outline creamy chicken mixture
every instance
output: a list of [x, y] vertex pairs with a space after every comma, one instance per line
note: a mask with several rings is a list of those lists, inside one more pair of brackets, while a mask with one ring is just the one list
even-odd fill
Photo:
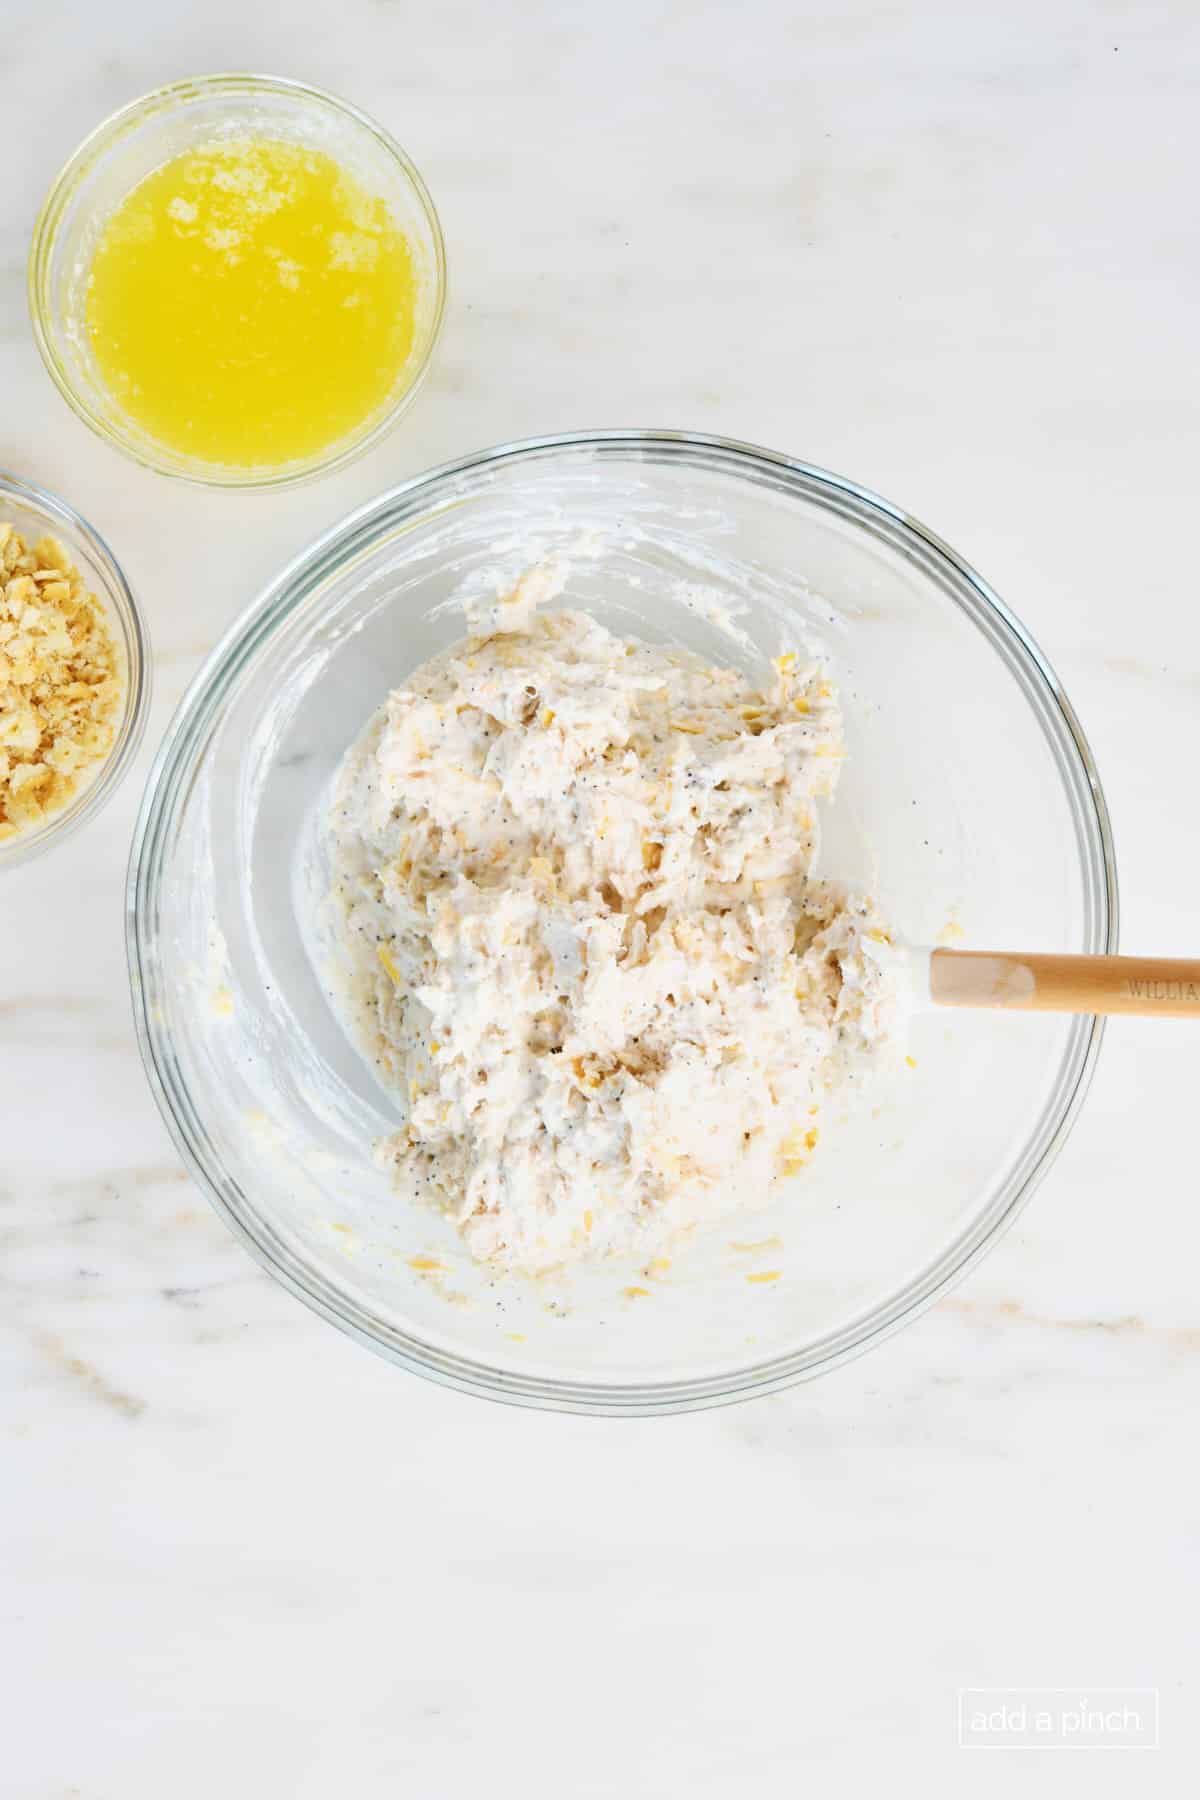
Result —
[[898, 957], [869, 901], [813, 876], [819, 838], [817, 802], [833, 792], [843, 751], [837, 697], [822, 665], [794, 652], [778, 656], [766, 686], [681, 652], [618, 637], [578, 611], [534, 612], [564, 578], [541, 565], [471, 623], [474, 635], [417, 671], [389, 700], [344, 764], [329, 814], [335, 930], [347, 962], [356, 1036], [407, 1103], [407, 1124], [378, 1149], [411, 1189], [451, 1213], [476, 1257], [531, 1272], [587, 1255], [663, 1252], [678, 1235], [748, 1205], [762, 1205], [816, 1153], [828, 1097], [895, 1040]]

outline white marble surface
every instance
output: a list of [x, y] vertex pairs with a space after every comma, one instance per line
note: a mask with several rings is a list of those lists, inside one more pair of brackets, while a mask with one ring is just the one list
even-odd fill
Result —
[[[1200, 1379], [1195, 1107], [1200, 1029], [1123, 1022], [1111, 1030], [1084, 1119], [1020, 1226], [952, 1298], [871, 1358], [786, 1396], [708, 1415], [630, 1425], [502, 1410], [410, 1379], [343, 1340], [259, 1274], [182, 1172], [143, 1081], [129, 1025], [120, 882], [146, 754], [118, 800], [70, 846], [3, 879], [0, 909], [0, 1233], [4, 1715], [0, 1789], [14, 1800], [187, 1800], [221, 1791], [279, 1797], [700, 1796], [864, 1793], [895, 1778], [931, 1793], [1191, 1793], [1199, 1760], [1195, 1418]], [[0, 462], [63, 492], [107, 534], [146, 604], [155, 637], [157, 691], [147, 753], [205, 648], [283, 558], [351, 505], [408, 472], [501, 438], [604, 423], [691, 426], [759, 440], [853, 475], [911, 507], [978, 564], [1043, 640], [1089, 729], [1111, 800], [1123, 878], [1125, 949], [1197, 953], [1199, 630], [1195, 588], [1200, 13], [1192, 0], [1021, 0], [996, 8], [920, 0], [680, 5], [292, 0], [289, 7], [7, 0], [0, 133]], [[454, 294], [436, 371], [399, 434], [341, 477], [281, 497], [220, 497], [177, 488], [123, 463], [74, 422], [41, 373], [25, 319], [23, 258], [39, 195], [77, 138], [116, 105], [178, 74], [236, 66], [296, 74], [341, 90], [390, 124], [428, 175], [448, 236]], [[955, 1746], [959, 1686], [1158, 1686], [1163, 1748], [1155, 1755], [969, 1755]]]

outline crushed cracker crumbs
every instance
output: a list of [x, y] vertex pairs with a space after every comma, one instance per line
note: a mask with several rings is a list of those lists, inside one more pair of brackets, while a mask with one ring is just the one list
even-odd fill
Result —
[[31, 547], [11, 523], [0, 523], [0, 842], [39, 825], [71, 801], [83, 779], [111, 751], [121, 699], [118, 652], [100, 604], [88, 590], [61, 543], [46, 536]]

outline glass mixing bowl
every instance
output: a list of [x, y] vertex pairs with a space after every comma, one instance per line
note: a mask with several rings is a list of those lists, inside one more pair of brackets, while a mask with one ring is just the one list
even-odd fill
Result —
[[[375, 444], [408, 408], [426, 372], [442, 323], [446, 286], [445, 250], [437, 213], [422, 178], [399, 144], [370, 117], [334, 95], [294, 80], [250, 74], [219, 74], [175, 82], [140, 98], [104, 121], [78, 148], [56, 178], [35, 225], [28, 267], [28, 296], [35, 339], [48, 372], [75, 413], [109, 443], [158, 472], [217, 487], [270, 488], [300, 481], [343, 465]], [[122, 409], [101, 376], [90, 347], [84, 319], [88, 277], [95, 246], [111, 213], [148, 174], [189, 150], [256, 133], [325, 152], [385, 202], [408, 241], [420, 279], [412, 348], [391, 394], [376, 411], [345, 437], [303, 458], [273, 466], [233, 466], [192, 457], [150, 435]]]
[[[407, 1368], [496, 1399], [624, 1415], [678, 1410], [760, 1394], [834, 1366], [915, 1316], [980, 1256], [1025, 1201], [1070, 1127], [1098, 1052], [1100, 1021], [1035, 1014], [918, 1013], [908, 1064], [835, 1112], [817, 1157], [768, 1211], [691, 1242], [654, 1281], [609, 1262], [535, 1280], [497, 1276], [469, 1260], [444, 1217], [399, 1201], [368, 1149], [402, 1117], [341, 1030], [306, 945], [313, 820], [343, 752], [394, 684], [463, 633], [461, 594], [510, 579], [533, 559], [558, 549], [574, 559], [568, 596], [612, 627], [758, 669], [787, 642], [816, 641], [831, 655], [843, 699], [848, 753], [837, 798], [826, 806], [822, 871], [868, 885], [905, 941], [932, 944], [949, 924], [975, 945], [1100, 953], [1116, 948], [1116, 881], [1104, 801], [1084, 737], [1050, 667], [1022, 627], [960, 557], [899, 510], [843, 479], [751, 446], [684, 434], [612, 431], [536, 441], [487, 451], [402, 485], [347, 518], [288, 566], [227, 634], [193, 685], [156, 760], [137, 827], [128, 888], [129, 959], [142, 1051], [155, 1093], [184, 1158], [225, 1218], [275, 1277], [330, 1321]], [[767, 1263], [779, 1279], [748, 1282]]]

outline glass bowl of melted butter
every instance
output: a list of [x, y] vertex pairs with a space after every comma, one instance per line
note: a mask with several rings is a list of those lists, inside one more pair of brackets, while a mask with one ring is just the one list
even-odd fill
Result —
[[377, 442], [410, 403], [430, 362], [445, 306], [445, 255], [437, 214], [420, 175], [399, 145], [367, 115], [325, 92], [285, 79], [231, 73], [171, 84], [129, 105], [102, 124], [70, 158], [47, 197], [35, 229], [29, 264], [30, 307], [37, 342], [49, 372], [73, 410], [105, 440], [161, 473], [216, 486], [274, 488], [339, 466]]

